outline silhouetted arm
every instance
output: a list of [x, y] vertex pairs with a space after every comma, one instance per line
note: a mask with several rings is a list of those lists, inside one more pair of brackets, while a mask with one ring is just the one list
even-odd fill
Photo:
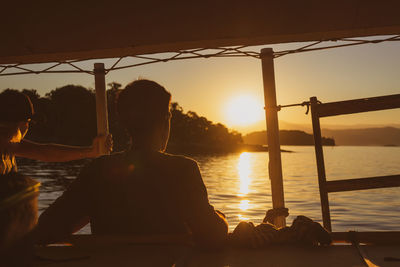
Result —
[[90, 164], [82, 169], [82, 170], [78, 177], [62, 195], [47, 209], [42, 213], [39, 219], [38, 224], [34, 232], [34, 238], [36, 243], [41, 244], [46, 244], [63, 240], [71, 234], [79, 230], [89, 222], [89, 211], [90, 188], [91, 184], [90, 181], [93, 174], [91, 168], [92, 164]]
[[226, 242], [228, 231], [228, 225], [224, 215], [216, 211], [213, 206], [209, 204], [209, 202], [206, 188], [204, 184], [197, 164], [194, 162], [190, 167], [185, 184], [185, 212], [187, 223], [192, 232], [194, 240], [200, 246], [208, 248], [217, 248], [222, 246]]
[[111, 136], [106, 137], [102, 136], [97, 136], [93, 141], [92, 146], [83, 147], [77, 146], [71, 146], [56, 144], [42, 144], [26, 140], [22, 140], [21, 143], [10, 143], [8, 149], [15, 156], [33, 159], [48, 162], [63, 162], [87, 158], [94, 158], [98, 157], [102, 155], [100, 147], [104, 141], [106, 148], [106, 150], [111, 151], [113, 145]]

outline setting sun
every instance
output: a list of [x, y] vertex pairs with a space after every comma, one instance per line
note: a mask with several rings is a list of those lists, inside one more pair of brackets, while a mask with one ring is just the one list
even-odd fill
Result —
[[241, 95], [233, 98], [228, 102], [225, 108], [225, 113], [228, 120], [231, 125], [236, 126], [241, 126], [250, 125], [259, 121], [264, 118], [264, 112], [263, 105], [261, 101], [255, 97], [250, 95]]

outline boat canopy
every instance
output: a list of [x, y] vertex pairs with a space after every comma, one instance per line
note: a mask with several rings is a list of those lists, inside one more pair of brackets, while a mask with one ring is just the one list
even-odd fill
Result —
[[399, 2], [395, 0], [348, 0], [326, 1], [315, 0], [251, 1], [224, 0], [186, 1], [107, 1], [91, 0], [81, 1], [27, 0], [25, 1], [10, 1], [2, 6], [2, 24], [0, 28], [1, 39], [0, 44], [0, 64], [22, 64], [115, 57], [177, 51], [188, 49], [243, 45], [260, 45], [293, 42], [334, 40], [340, 38], [400, 34]]

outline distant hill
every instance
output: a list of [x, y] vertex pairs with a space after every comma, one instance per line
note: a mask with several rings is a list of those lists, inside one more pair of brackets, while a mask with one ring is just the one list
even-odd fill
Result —
[[400, 146], [400, 128], [390, 127], [382, 127], [378, 128], [352, 129], [345, 129], [341, 130], [323, 129], [321, 130], [323, 135], [331, 137], [335, 139], [337, 145], [343, 145], [366, 146], [389, 146], [393, 145], [396, 146]]
[[[281, 145], [313, 145], [314, 143], [313, 135], [307, 133], [303, 131], [295, 130], [280, 130], [279, 134], [280, 140]], [[267, 143], [267, 136], [266, 131], [260, 131], [256, 132], [252, 132], [242, 137], [245, 144], [249, 144], [266, 145]], [[327, 138], [323, 137], [322, 140], [323, 145], [327, 145], [334, 146], [336, 141], [332, 138]]]
[[[322, 135], [328, 138], [323, 139], [326, 145], [332, 145], [332, 142], [337, 145], [362, 146], [400, 146], [400, 128], [392, 127], [370, 127], [372, 128], [354, 129], [322, 129]], [[293, 130], [280, 130], [280, 140], [282, 145], [313, 145], [313, 135], [303, 131]], [[261, 144], [263, 145], [267, 143], [266, 131], [260, 131], [258, 132], [253, 132], [242, 137], [245, 144]]]

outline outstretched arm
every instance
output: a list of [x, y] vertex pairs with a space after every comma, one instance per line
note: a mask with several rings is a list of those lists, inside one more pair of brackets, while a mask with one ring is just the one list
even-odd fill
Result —
[[112, 141], [112, 136], [108, 135], [107, 137], [101, 136], [96, 137], [93, 141], [92, 146], [83, 147], [77, 146], [71, 146], [56, 144], [41, 144], [26, 140], [22, 140], [21, 143], [9, 143], [8, 151], [16, 156], [48, 162], [63, 162], [87, 158], [95, 158], [103, 155], [101, 152], [101, 145], [105, 144], [107, 151], [112, 151], [113, 142]]

